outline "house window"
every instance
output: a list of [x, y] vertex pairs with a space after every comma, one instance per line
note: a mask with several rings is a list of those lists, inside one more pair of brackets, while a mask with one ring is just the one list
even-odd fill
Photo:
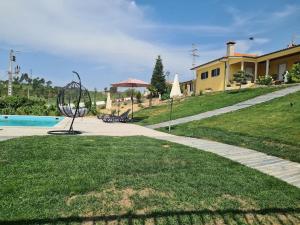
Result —
[[204, 80], [202, 79], [207, 79], [208, 77], [208, 72], [207, 71], [202, 73], [201, 74], [201, 79]]
[[220, 68], [216, 68], [215, 70], [214, 68], [211, 72], [211, 77], [215, 77], [220, 75]]

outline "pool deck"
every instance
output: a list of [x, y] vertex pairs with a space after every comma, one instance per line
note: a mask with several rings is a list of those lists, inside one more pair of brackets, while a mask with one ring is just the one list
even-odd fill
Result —
[[[126, 123], [128, 124], [120, 123], [105, 123], [94, 117], [89, 117], [76, 119], [73, 129], [82, 131], [82, 136], [92, 135], [95, 136], [145, 136], [161, 140], [168, 141], [180, 144], [216, 154], [223, 157], [237, 162], [251, 168], [255, 169], [264, 173], [275, 177], [290, 184], [300, 188], [300, 164], [269, 155], [249, 149], [225, 144], [207, 140], [173, 135], [161, 132], [134, 124]], [[40, 135], [47, 135], [48, 130], [53, 130], [68, 129], [71, 122], [71, 118], [66, 118], [53, 128], [19, 127], [2, 127], [2, 131], [0, 128], [0, 141], [3, 140], [25, 136]]]
[[[82, 135], [93, 135], [98, 136], [96, 135], [111, 136], [134, 136], [139, 135], [150, 136], [154, 136], [158, 133], [165, 134], [165, 133], [160, 132], [137, 125], [128, 123], [105, 123], [101, 120], [94, 117], [86, 117], [84, 118], [77, 118], [74, 123], [74, 130], [78, 130], [82, 132], [81, 136]], [[47, 132], [53, 130], [68, 130], [71, 123], [71, 118], [64, 118], [63, 120], [53, 127], [11, 127], [13, 126], [7, 127], [4, 126], [0, 128], [0, 140], [8, 137], [13, 138], [25, 136], [44, 135], [48, 135]]]

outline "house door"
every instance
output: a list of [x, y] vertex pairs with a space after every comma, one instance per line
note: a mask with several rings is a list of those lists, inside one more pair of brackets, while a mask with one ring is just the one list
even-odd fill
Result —
[[284, 77], [282, 76], [285, 74], [286, 70], [286, 64], [280, 64], [278, 68], [278, 79], [281, 81], [283, 81]]
[[[246, 67], [245, 71], [247, 74], [251, 74], [253, 77], [253, 68], [251, 67]], [[248, 79], [248, 80], [252, 81], [252, 78]]]

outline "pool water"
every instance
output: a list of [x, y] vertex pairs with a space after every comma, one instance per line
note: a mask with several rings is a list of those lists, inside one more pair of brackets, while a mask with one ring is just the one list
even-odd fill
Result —
[[59, 122], [63, 120], [64, 117], [41, 116], [32, 116], [14, 115], [0, 115], [0, 127], [3, 126], [24, 126], [43, 127], [52, 127], [59, 123]]

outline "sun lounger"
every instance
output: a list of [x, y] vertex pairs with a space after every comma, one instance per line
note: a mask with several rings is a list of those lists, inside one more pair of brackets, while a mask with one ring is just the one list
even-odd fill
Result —
[[129, 114], [130, 110], [127, 110], [127, 111], [120, 115], [121, 116], [110, 115], [106, 115], [98, 116], [98, 118], [104, 120], [102, 121], [108, 123], [119, 122], [125, 123], [127, 122], [131, 119], [129, 119]]

